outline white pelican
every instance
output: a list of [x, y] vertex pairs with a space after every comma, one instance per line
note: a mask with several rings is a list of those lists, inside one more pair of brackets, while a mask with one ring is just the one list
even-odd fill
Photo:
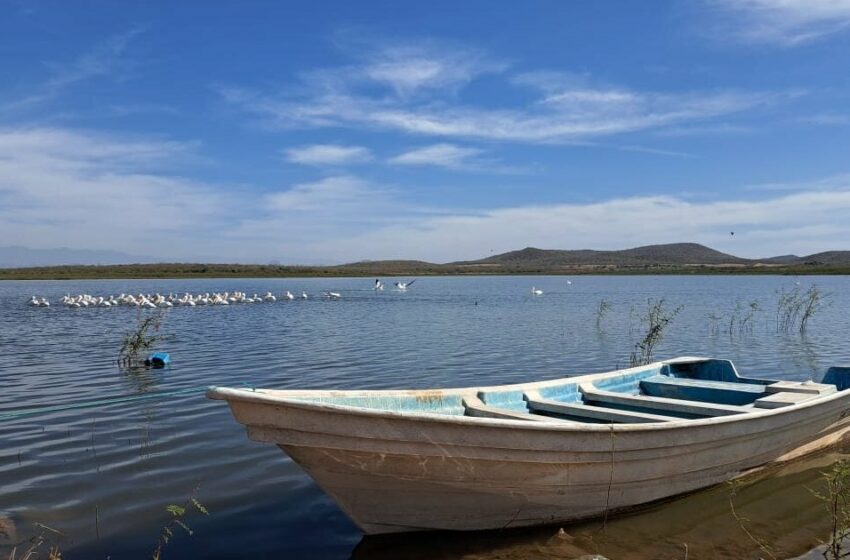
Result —
[[33, 306], [38, 306], [39, 304], [39, 302], [35, 295], [33, 295], [28, 303], [28, 305]]
[[295, 296], [288, 290], [287, 290], [284, 295], [285, 298], [290, 301], [295, 299]]
[[331, 292], [329, 291], [324, 294], [330, 299], [338, 299], [342, 297], [340, 293], [336, 292]]
[[264, 301], [269, 302], [275, 302], [276, 298], [271, 292], [267, 292], [263, 298]]
[[394, 284], [398, 290], [403, 291], [407, 290], [408, 287], [412, 286], [416, 279], [413, 280], [409, 282], [395, 282]]
[[536, 296], [543, 295], [544, 292], [541, 290], [534, 287], [532, 287], [531, 291], [532, 295]]
[[304, 299], [308, 299], [308, 296], [306, 292], [304, 291], [302, 291], [301, 298]]
[[384, 286], [380, 279], [375, 279], [375, 284], [373, 289], [377, 291], [382, 291], [384, 288]]

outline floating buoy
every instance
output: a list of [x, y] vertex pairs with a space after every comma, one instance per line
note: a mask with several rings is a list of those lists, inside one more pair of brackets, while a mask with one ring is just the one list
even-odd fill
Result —
[[170, 363], [170, 354], [163, 352], [158, 352], [151, 354], [147, 360], [145, 360], [145, 365], [154, 368], [163, 368]]

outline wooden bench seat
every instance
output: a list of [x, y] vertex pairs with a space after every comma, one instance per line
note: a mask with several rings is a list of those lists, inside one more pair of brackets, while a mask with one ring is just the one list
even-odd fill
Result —
[[620, 410], [578, 403], [569, 403], [543, 398], [536, 392], [526, 392], [525, 396], [529, 410], [560, 414], [578, 418], [585, 418], [610, 422], [625, 423], [638, 423], [663, 422], [681, 420], [681, 418], [648, 413]]
[[699, 402], [679, 399], [641, 395], [633, 395], [602, 390], [598, 389], [590, 382], [579, 384], [579, 389], [586, 401], [616, 404], [654, 410], [688, 414], [698, 416], [721, 416], [751, 412], [752, 408], [745, 408], [741, 406]]

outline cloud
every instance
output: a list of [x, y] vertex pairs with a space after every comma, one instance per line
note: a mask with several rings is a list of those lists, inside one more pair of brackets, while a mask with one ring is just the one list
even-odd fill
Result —
[[344, 176], [336, 176], [327, 178], [314, 182], [297, 185], [286, 191], [271, 194], [266, 197], [267, 206], [273, 210], [286, 212], [295, 211], [305, 211], [328, 210], [337, 211], [342, 207], [354, 207], [368, 206], [368, 199], [379, 192], [364, 182], [354, 177]]
[[[755, 257], [789, 253], [806, 254], [831, 249], [842, 249], [841, 240], [850, 239], [850, 173], [796, 184], [750, 201], [745, 195], [709, 201], [695, 201], [673, 196], [648, 196], [495, 208], [484, 204], [466, 209], [453, 206], [431, 207], [413, 201], [414, 185], [391, 185], [372, 182], [348, 174], [271, 189], [258, 186], [207, 183], [188, 179], [173, 171], [195, 150], [194, 144], [160, 139], [126, 137], [55, 128], [0, 129], [0, 237], [6, 244], [45, 248], [64, 246], [77, 248], [117, 250], [175, 260], [310, 263], [350, 262], [363, 259], [412, 258], [441, 262], [476, 258], [529, 245], [550, 248], [623, 248], [652, 243], [695, 241], [738, 255]], [[243, 204], [247, 192], [258, 204]]]
[[389, 159], [390, 163], [401, 165], [428, 166], [434, 166], [452, 169], [460, 169], [476, 165], [470, 159], [482, 153], [480, 149], [459, 146], [446, 143], [440, 143], [408, 151]]
[[[266, 128], [291, 129], [338, 127], [377, 129], [449, 140], [480, 140], [531, 143], [574, 143], [650, 130], [709, 127], [716, 118], [728, 120], [741, 113], [763, 109], [799, 96], [800, 92], [780, 92], [725, 90], [721, 89], [685, 92], [641, 91], [617, 85], [595, 83], [589, 75], [547, 70], [511, 73], [506, 63], [496, 61], [479, 51], [459, 46], [448, 48], [425, 43], [372, 48], [354, 64], [309, 70], [280, 91], [252, 90], [236, 86], [219, 87], [222, 98]], [[491, 95], [483, 96], [460, 90], [486, 74], [491, 74], [487, 90], [518, 100], [511, 106], [493, 105]]]
[[28, 110], [59, 95], [64, 90], [78, 83], [101, 76], [120, 77], [130, 64], [125, 57], [125, 53], [130, 43], [143, 32], [143, 28], [134, 28], [124, 32], [113, 35], [87, 52], [69, 62], [48, 64], [52, 75], [37, 88], [36, 92], [21, 99], [0, 105], [0, 114]]
[[512, 109], [495, 109], [472, 105], [437, 103], [420, 103], [350, 94], [326, 94], [297, 100], [283, 99], [255, 92], [229, 89], [222, 91], [223, 96], [243, 110], [260, 118], [264, 125], [282, 128], [308, 128], [334, 126], [362, 127], [399, 131], [415, 135], [534, 143], [571, 142], [700, 122], [770, 105], [785, 100], [788, 95], [759, 92], [696, 92], [685, 94], [664, 94], [623, 90], [589, 89], [562, 91], [545, 96], [532, 103]]
[[850, 190], [850, 173], [840, 173], [814, 180], [793, 182], [776, 182], [747, 185], [740, 187], [744, 190], [757, 191], [796, 191], [800, 192], [809, 191], [836, 191]]
[[134, 28], [127, 31], [113, 35], [105, 41], [77, 58], [70, 63], [53, 65], [54, 75], [45, 85], [50, 90], [57, 90], [94, 77], [114, 74], [122, 68], [124, 63], [123, 56], [128, 46], [132, 40], [144, 31], [140, 28]]
[[130, 139], [117, 136], [53, 128], [0, 129], [0, 239], [9, 244], [46, 248], [61, 246], [95, 249], [115, 249], [167, 257], [186, 256], [199, 249], [200, 238], [226, 223], [225, 208], [236, 209], [232, 218], [238, 216], [238, 206], [229, 204], [228, 196], [215, 187], [156, 170], [164, 170], [177, 164], [193, 151], [195, 145], [171, 141]]
[[723, 36], [746, 42], [771, 44], [788, 47], [800, 45], [846, 29], [850, 26], [850, 0], [708, 0], [708, 5], [717, 10], [724, 18], [721, 31]]
[[371, 153], [367, 148], [359, 146], [346, 146], [330, 144], [318, 144], [285, 149], [284, 153], [288, 161], [305, 165], [340, 165], [352, 163], [362, 163], [372, 159]]
[[[526, 246], [566, 249], [622, 249], [646, 244], [695, 241], [741, 256], [762, 257], [788, 253], [807, 254], [832, 248], [843, 249], [836, 240], [850, 239], [850, 224], [843, 218], [850, 209], [850, 190], [800, 192], [761, 201], [733, 200], [699, 203], [668, 196], [651, 196], [617, 199], [584, 204], [559, 204], [483, 210], [474, 213], [427, 217], [413, 223], [399, 224], [337, 241], [332, 249], [338, 258], [356, 250], [362, 258], [417, 258], [440, 262], [477, 258]], [[733, 239], [728, 232], [736, 231]]]
[[823, 112], [810, 115], [801, 116], [794, 119], [794, 122], [805, 124], [820, 126], [845, 126], [850, 125], [850, 114], [846, 114], [830, 112]]
[[371, 54], [362, 69], [363, 76], [374, 82], [391, 88], [396, 95], [405, 97], [423, 90], [434, 90], [451, 91], [467, 84], [482, 74], [502, 72], [507, 64], [491, 60], [482, 51], [456, 46], [437, 45], [432, 42], [424, 45], [399, 44], [386, 46]]

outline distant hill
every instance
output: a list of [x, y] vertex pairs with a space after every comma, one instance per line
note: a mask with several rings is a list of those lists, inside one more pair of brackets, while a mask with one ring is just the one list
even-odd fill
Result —
[[814, 254], [800, 258], [800, 262], [804, 263], [819, 264], [843, 264], [850, 263], [850, 251], [830, 251]]
[[[97, 265], [70, 264], [34, 267], [0, 268], [0, 279], [147, 278], [300, 277], [368, 276], [374, 277], [483, 274], [725, 274], [733, 273], [754, 274], [850, 274], [850, 251], [829, 251], [806, 256], [786, 255], [762, 259], [746, 259], [723, 253], [697, 243], [675, 243], [609, 251], [589, 250], [549, 250], [530, 247], [477, 260], [438, 264], [412, 260], [362, 261], [339, 265], [273, 265], [204, 263], [145, 263], [144, 258], [109, 251], [76, 251], [65, 249], [36, 252], [39, 258], [48, 260], [52, 257], [61, 258], [61, 262], [83, 262], [89, 259], [103, 264]], [[22, 248], [0, 248], [0, 264], [5, 250]]]
[[799, 263], [801, 258], [795, 255], [783, 255], [763, 259], [759, 259], [760, 262], [774, 264], [792, 264]]
[[0, 268], [11, 268], [68, 265], [108, 265], [138, 263], [150, 263], [157, 262], [155, 258], [147, 256], [134, 255], [117, 251], [105, 250], [95, 250], [60, 248], [52, 249], [35, 249], [19, 246], [2, 246], [0, 250]]
[[474, 261], [464, 261], [449, 264], [466, 266], [481, 265], [499, 265], [511, 267], [560, 267], [581, 265], [598, 266], [685, 265], [742, 265], [754, 262], [726, 254], [696, 243], [677, 243], [671, 244], [645, 246], [624, 250], [603, 251], [597, 250], [546, 250], [529, 247], [521, 250], [509, 252]]

